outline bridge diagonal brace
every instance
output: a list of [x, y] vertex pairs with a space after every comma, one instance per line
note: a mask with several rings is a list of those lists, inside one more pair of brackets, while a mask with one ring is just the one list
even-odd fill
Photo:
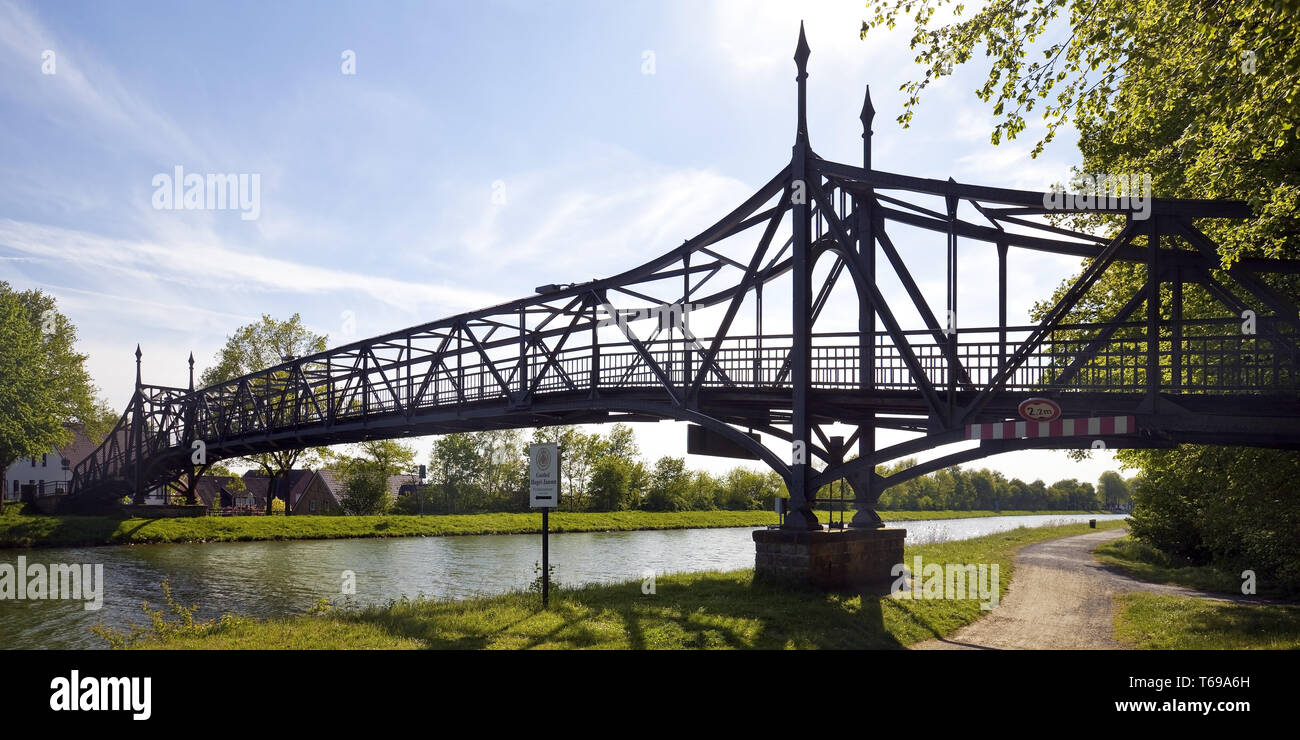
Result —
[[378, 357], [375, 354], [373, 348], [367, 348], [367, 352], [373, 362], [373, 367], [379, 373], [380, 378], [392, 397], [399, 411], [405, 411], [405, 405], [401, 402], [400, 390], [394, 386]]
[[[617, 322], [618, 327], [650, 370], [655, 374], [675, 406], [683, 406], [683, 401], [675, 392], [673, 383], [659, 364], [653, 358], [642, 342], [635, 336], [627, 322]], [[598, 293], [596, 297], [607, 304], [607, 297], [602, 293]]]
[[525, 396], [521, 401], [525, 403], [533, 397], [551, 367], [556, 367], [569, 385], [571, 390], [577, 390], [576, 386], [559, 365], [558, 357], [569, 337], [574, 334], [576, 325], [583, 317], [582, 312], [575, 312], [571, 321], [554, 350], [550, 349], [539, 337], [536, 341], [540, 344], [546, 355], [546, 362], [540, 371], [535, 375]]
[[1005, 383], [1039, 346], [1050, 331], [1054, 329], [1092, 286], [1113, 260], [1118, 251], [1131, 240], [1136, 231], [1133, 220], [1129, 220], [1124, 227], [1098, 256], [1080, 275], [1058, 302], [1051, 308], [1028, 338], [963, 411], [960, 418], [963, 423], [977, 415], [992, 398], [993, 393], [1002, 388]]
[[878, 243], [889, 260], [896, 274], [931, 333], [937, 345], [941, 347], [951, 367], [955, 369], [962, 384], [967, 387], [972, 386], [972, 381], [966, 369], [951, 347], [948, 336], [940, 325], [898, 251], [886, 231], [882, 222], [873, 229]]
[[[1296, 306], [1261, 280], [1252, 272], [1236, 264], [1228, 269], [1227, 273], [1294, 327], [1300, 328], [1300, 318], [1297, 314]], [[1185, 220], [1179, 220], [1174, 223], [1175, 231], [1194, 245], [1209, 261], [1218, 256], [1217, 247], [1211, 239]]]
[[1062, 372], [1054, 381], [1054, 385], [1065, 386], [1078, 373], [1087, 362], [1094, 358], [1095, 354], [1107, 343], [1120, 326], [1147, 298], [1149, 287], [1149, 281], [1143, 283], [1134, 294], [1116, 313], [1097, 336], [1088, 345]]
[[759, 277], [759, 267], [782, 220], [788, 207], [789, 198], [782, 198], [782, 207], [778, 207], [766, 226], [740, 284], [728, 307], [711, 344], [706, 353], [704, 360], [691, 385], [690, 392], [692, 396], [698, 393], [710, 363], [714, 361], [747, 293]]
[[808, 188], [820, 206], [833, 235], [842, 250], [841, 254], [854, 278], [860, 301], [863, 297], [863, 289], [867, 291], [873, 308], [880, 316], [900, 355], [915, 379], [916, 383], [933, 415], [947, 424], [945, 409], [934, 387], [908, 342], [897, 320], [874, 281], [865, 279], [862, 266], [858, 263], [856, 252], [840, 220], [829, 207], [826, 196], [817, 183], [811, 177], [808, 182]]

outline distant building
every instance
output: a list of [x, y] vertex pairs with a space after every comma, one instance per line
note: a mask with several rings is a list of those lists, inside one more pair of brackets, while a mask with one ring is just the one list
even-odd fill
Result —
[[394, 475], [388, 476], [387, 483], [387, 489], [390, 500], [390, 503], [396, 502], [399, 496], [409, 493], [413, 488], [419, 484], [418, 476], [414, 475], [407, 474], [403, 475]]
[[23, 486], [31, 486], [34, 495], [52, 495], [66, 493], [72, 478], [72, 468], [86, 458], [96, 447], [80, 424], [67, 425], [73, 433], [73, 438], [69, 443], [36, 457], [24, 458], [16, 461], [5, 470], [3, 484], [4, 500], [9, 501], [20, 501]]
[[205, 475], [198, 480], [196, 491], [196, 496], [200, 503], [209, 508], [234, 509], [256, 509], [255, 499], [248, 491], [235, 483], [240, 479], [234, 476], [221, 476]]
[[[293, 514], [331, 514], [340, 512], [341, 491], [336, 491], [334, 485], [338, 476], [331, 471], [292, 470], [276, 477], [274, 496], [286, 501]], [[265, 510], [271, 480], [265, 473], [250, 471], [243, 476], [247, 496], [252, 499], [254, 508]]]

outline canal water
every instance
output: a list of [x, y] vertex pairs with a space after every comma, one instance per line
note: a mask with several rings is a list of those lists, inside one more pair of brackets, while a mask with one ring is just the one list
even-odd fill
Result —
[[[260, 618], [303, 613], [322, 597], [342, 603], [345, 582], [355, 585], [354, 604], [381, 604], [404, 596], [460, 599], [526, 588], [540, 572], [540, 535], [486, 535], [444, 537], [151, 545], [83, 548], [0, 550], [0, 562], [16, 566], [20, 555], [30, 564], [103, 564], [103, 607], [92, 612], [76, 601], [0, 599], [0, 648], [102, 648], [108, 645], [88, 629], [97, 623], [122, 629], [133, 623], [145, 623], [140, 603], [148, 601], [153, 609], [163, 604], [160, 583], [167, 577], [177, 600], [187, 605], [199, 603], [199, 616], [206, 618], [231, 612]], [[752, 568], [754, 562], [753, 527], [649, 531], [551, 534], [550, 547], [556, 581], [564, 585], [629, 581], [663, 573]], [[899, 522], [891, 525], [908, 529], [908, 544], [964, 539], [1010, 529], [1080, 521], [1118, 519], [1124, 515], [1071, 515], [1059, 514]]]

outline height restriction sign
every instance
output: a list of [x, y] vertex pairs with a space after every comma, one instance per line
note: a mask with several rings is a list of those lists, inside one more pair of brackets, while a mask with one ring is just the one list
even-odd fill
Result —
[[559, 465], [558, 446], [554, 443], [530, 445], [530, 507], [535, 508], [554, 508], [558, 507], [559, 489]]

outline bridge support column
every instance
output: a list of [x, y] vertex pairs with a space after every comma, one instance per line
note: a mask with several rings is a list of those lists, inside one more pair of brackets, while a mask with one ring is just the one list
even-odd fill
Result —
[[755, 581], [797, 588], [818, 588], [828, 590], [858, 590], [887, 591], [894, 578], [892, 570], [896, 564], [902, 563], [906, 530], [899, 528], [865, 529], [796, 531], [784, 529], [764, 529], [753, 532], [756, 549]]
[[806, 119], [806, 64], [809, 51], [801, 26], [800, 38], [795, 58], [798, 65], [798, 126], [791, 167], [791, 186], [787, 194], [792, 200], [792, 346], [790, 355], [792, 394], [791, 422], [792, 454], [790, 473], [787, 481], [790, 497], [784, 527], [793, 531], [821, 529], [812, 507], [813, 491], [809, 490], [811, 443], [811, 422], [808, 402], [811, 383], [811, 218], [808, 176], [818, 176], [808, 170], [807, 161], [809, 148]]
[[[881, 492], [877, 475], [872, 471], [864, 471], [863, 473], [850, 475], [845, 477], [854, 493], [855, 515], [848, 525], [852, 528], [859, 529], [876, 529], [885, 527], [884, 523], [874, 509]], [[864, 454], [869, 455], [874, 451], [874, 427], [870, 431], [872, 441], [872, 450]]]

